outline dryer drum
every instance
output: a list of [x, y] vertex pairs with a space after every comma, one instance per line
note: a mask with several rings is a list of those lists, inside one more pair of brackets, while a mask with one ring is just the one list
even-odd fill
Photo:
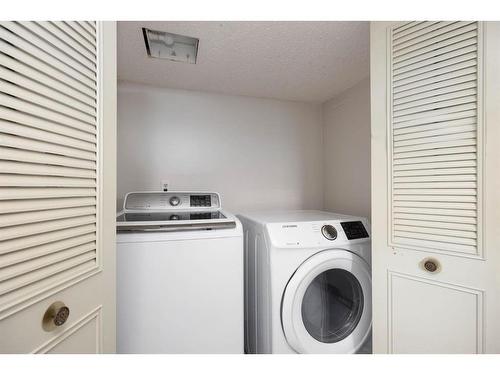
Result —
[[359, 282], [353, 274], [343, 269], [329, 269], [316, 277], [309, 285], [303, 297], [301, 311], [304, 325], [308, 333], [315, 339], [324, 343], [334, 343], [342, 340], [351, 334], [358, 324], [361, 318], [363, 311], [364, 297], [362, 288]]

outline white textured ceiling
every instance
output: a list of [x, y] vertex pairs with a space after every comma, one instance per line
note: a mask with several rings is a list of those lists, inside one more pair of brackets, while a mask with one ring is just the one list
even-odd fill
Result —
[[[290, 100], [323, 102], [350, 88], [369, 74], [369, 22], [250, 22], [176, 22], [141, 22], [123, 21], [118, 23], [118, 79], [165, 87]], [[200, 38], [197, 64], [188, 64], [147, 57], [141, 27]]]

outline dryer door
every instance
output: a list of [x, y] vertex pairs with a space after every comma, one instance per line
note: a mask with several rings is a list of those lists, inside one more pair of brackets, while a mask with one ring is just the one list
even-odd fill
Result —
[[371, 275], [369, 266], [362, 258], [345, 250], [325, 250], [309, 258], [298, 268], [289, 281], [283, 295], [281, 316], [284, 333], [288, 343], [297, 353], [354, 353], [358, 351], [366, 340], [371, 330]]

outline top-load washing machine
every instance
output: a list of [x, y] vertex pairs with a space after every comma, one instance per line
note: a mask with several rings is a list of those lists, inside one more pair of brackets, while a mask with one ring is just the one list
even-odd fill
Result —
[[372, 320], [371, 297], [371, 247], [369, 222], [365, 218], [315, 211], [284, 211], [276, 212], [264, 211], [238, 215], [244, 227], [245, 255], [245, 345], [247, 353], [371, 353], [371, 332]]
[[213, 192], [134, 192], [126, 194], [123, 211], [117, 215], [117, 353], [243, 353], [244, 345], [243, 319], [244, 315], [243, 254], [243, 236], [241, 224], [236, 217], [222, 209], [220, 195]]

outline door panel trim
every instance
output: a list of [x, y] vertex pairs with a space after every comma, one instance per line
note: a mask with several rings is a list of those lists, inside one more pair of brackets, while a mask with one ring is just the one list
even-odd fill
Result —
[[387, 311], [388, 329], [387, 352], [390, 354], [394, 354], [394, 344], [395, 340], [394, 336], [393, 321], [393, 280], [396, 278], [400, 278], [453, 290], [474, 295], [476, 298], [476, 354], [482, 354], [485, 346], [484, 339], [484, 291], [479, 289], [475, 289], [456, 284], [442, 282], [421, 277], [389, 270], [387, 270], [387, 299], [388, 307]]

